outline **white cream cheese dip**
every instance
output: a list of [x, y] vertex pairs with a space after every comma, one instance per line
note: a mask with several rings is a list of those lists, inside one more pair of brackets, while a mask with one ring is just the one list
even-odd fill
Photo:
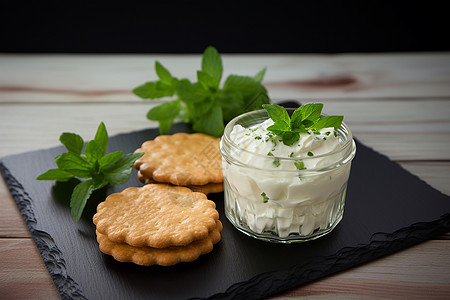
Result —
[[230, 220], [239, 230], [254, 237], [275, 242], [292, 242], [305, 241], [324, 235], [333, 229], [342, 218], [347, 184], [351, 162], [355, 154], [356, 148], [351, 133], [344, 123], [337, 131], [332, 127], [306, 133], [301, 133], [298, 141], [289, 146], [285, 145], [280, 138], [266, 129], [274, 123], [264, 111], [256, 111], [239, 116], [228, 124], [221, 142], [221, 147], [225, 185], [225, 213]]

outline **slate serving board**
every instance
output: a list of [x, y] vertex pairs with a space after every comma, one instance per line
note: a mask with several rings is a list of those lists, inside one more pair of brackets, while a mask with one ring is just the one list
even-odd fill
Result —
[[[109, 194], [120, 191], [129, 186], [141, 186], [134, 170], [128, 183], [96, 192], [78, 223], [72, 221], [68, 204], [71, 191], [77, 182], [59, 183], [34, 180], [38, 175], [55, 166], [54, 157], [65, 150], [63, 146], [4, 157], [0, 162], [0, 170], [38, 248], [52, 278], [63, 299], [184, 299], [188, 298], [239, 299], [250, 299], [266, 297], [369, 261], [405, 248], [443, 233], [450, 231], [450, 197], [434, 189], [387, 158], [357, 141], [357, 153], [352, 165], [343, 220], [331, 233], [317, 240], [300, 244], [285, 245], [263, 242], [246, 236], [234, 228], [224, 215], [223, 204], [223, 193], [211, 194], [209, 198], [215, 201], [224, 227], [221, 240], [210, 254], [204, 255], [192, 263], [184, 263], [170, 267], [151, 266], [147, 267], [118, 262], [98, 250], [92, 218], [97, 204]], [[157, 128], [117, 135], [110, 139], [108, 151], [132, 152], [146, 140], [152, 139], [158, 135]], [[185, 124], [176, 124], [171, 132], [193, 132]]]

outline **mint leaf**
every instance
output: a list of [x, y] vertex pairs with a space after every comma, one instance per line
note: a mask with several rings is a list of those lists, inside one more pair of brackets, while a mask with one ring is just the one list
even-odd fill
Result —
[[170, 130], [172, 127], [173, 123], [173, 119], [167, 119], [165, 120], [159, 120], [159, 133], [162, 134], [167, 134]]
[[274, 121], [274, 125], [268, 127], [268, 130], [281, 137], [284, 144], [289, 146], [300, 139], [300, 133], [308, 133], [307, 129], [319, 130], [323, 128], [333, 127], [336, 129], [340, 126], [343, 120], [343, 116], [329, 116], [321, 117], [321, 112], [323, 108], [323, 103], [312, 103], [301, 106], [293, 112], [290, 118], [286, 110], [286, 109], [281, 106], [274, 104], [266, 104], [261, 106], [268, 112], [270, 118]]
[[279, 134], [277, 133], [275, 134], [279, 135], [283, 135], [285, 131], [286, 132], [290, 131], [289, 125], [285, 123], [281, 122], [277, 122], [267, 128], [270, 132], [271, 131], [275, 133], [275, 132], [279, 132]]
[[75, 154], [81, 154], [84, 145], [84, 141], [83, 140], [78, 134], [65, 132], [66, 133], [62, 133], [59, 139], [60, 141], [66, 148], [69, 152], [73, 152]]
[[312, 127], [313, 129], [318, 130], [325, 128], [333, 127], [335, 130], [339, 128], [341, 125], [343, 120], [343, 116], [327, 116], [320, 118], [317, 123], [315, 123]]
[[170, 73], [166, 68], [162, 66], [162, 64], [157, 61], [155, 61], [155, 69], [156, 73], [159, 78], [161, 82], [169, 86], [172, 85], [173, 79], [172, 75]]
[[95, 140], [90, 140], [86, 146], [85, 153], [85, 154], [89, 162], [94, 163], [104, 155], [104, 153], [102, 149], [99, 145]]
[[106, 182], [97, 183], [92, 179], [90, 179], [85, 181], [78, 184], [75, 187], [72, 193], [70, 201], [71, 214], [74, 221], [78, 222], [86, 205], [88, 198], [91, 196], [92, 192], [106, 185]]
[[323, 104], [321, 103], [312, 103], [300, 106], [300, 108], [302, 115], [302, 120], [308, 120], [313, 122], [314, 123], [319, 119], [323, 108]]
[[223, 70], [222, 60], [218, 52], [214, 47], [211, 46], [206, 48], [203, 54], [202, 59], [201, 67], [203, 72], [207, 73], [210, 76], [214, 83], [213, 87], [217, 88], [219, 85], [222, 76]]
[[286, 124], [286, 128], [290, 128], [289, 126], [290, 122], [290, 118], [285, 108], [279, 105], [275, 104], [265, 104], [261, 106], [266, 110], [269, 115], [269, 116], [275, 123], [279, 123]]
[[243, 106], [244, 111], [248, 111], [260, 109], [263, 104], [268, 104], [270, 103], [270, 99], [264, 86], [260, 84], [259, 83], [256, 87], [255, 91], [251, 94], [247, 95], [245, 99], [244, 98], [245, 104], [244, 108]]
[[65, 143], [69, 152], [57, 155], [54, 159], [59, 169], [51, 169], [38, 176], [36, 180], [49, 180], [66, 181], [74, 177], [86, 178], [87, 180], [77, 185], [72, 193], [70, 203], [72, 216], [75, 221], [78, 221], [80, 217], [88, 199], [94, 190], [101, 188], [109, 184], [113, 185], [125, 183], [129, 178], [135, 161], [145, 153], [132, 153], [125, 155], [120, 151], [112, 152], [104, 156], [108, 142], [108, 136], [106, 128], [102, 121], [98, 128], [94, 139], [87, 143], [84, 154], [80, 153], [80, 136], [73, 134], [62, 134], [60, 140]]
[[193, 109], [193, 116], [196, 118], [202, 118], [209, 114], [211, 110], [215, 103], [211, 99], [207, 98], [202, 102], [198, 103], [195, 104], [195, 109]]
[[254, 92], [257, 88], [258, 84], [254, 79], [248, 76], [242, 76], [236, 75], [230, 74], [225, 81], [223, 89], [226, 91], [237, 91], [237, 90], [244, 95], [244, 97], [249, 95], [250, 94], [254, 93]]
[[223, 114], [224, 122], [228, 122], [236, 116], [245, 112], [243, 107], [245, 103], [244, 97], [241, 92], [235, 91], [230, 91], [220, 90], [216, 97], [215, 103], [221, 106]]
[[297, 141], [298, 141], [300, 136], [298, 132], [294, 132], [290, 131], [289, 132], [285, 132], [282, 137], [283, 144], [288, 145], [286, 146], [290, 146], [293, 144]]
[[80, 156], [70, 152], [64, 153], [58, 156], [55, 161], [59, 169], [60, 169], [81, 178], [90, 178], [91, 175], [90, 172], [91, 165], [85, 160]]
[[205, 89], [202, 84], [198, 83], [191, 83], [188, 79], [184, 79], [179, 81], [176, 87], [176, 91], [181, 100], [182, 100], [187, 103], [196, 103], [201, 102], [210, 95], [210, 94], [209, 90]]
[[218, 87], [218, 83], [212, 76], [207, 73], [203, 71], [197, 71], [197, 78], [199, 83], [201, 83], [204, 88], [207, 89], [211, 90], [213, 93]]
[[125, 183], [128, 181], [135, 161], [144, 155], [144, 153], [130, 153], [123, 156], [114, 164], [103, 170], [104, 174], [104, 179], [112, 185], [117, 185]]
[[223, 134], [224, 126], [223, 119], [222, 110], [220, 106], [216, 105], [211, 110], [205, 117], [201, 119], [194, 122], [193, 127], [194, 130], [200, 132], [213, 136], [220, 136]]
[[147, 82], [133, 89], [133, 93], [139, 97], [145, 99], [156, 99], [164, 97], [173, 96], [175, 92], [175, 90], [173, 86], [166, 84], [161, 81], [155, 81], [151, 82]]
[[39, 180], [54, 180], [63, 182], [68, 180], [74, 177], [74, 175], [68, 172], [64, 171], [60, 169], [50, 169], [37, 177], [36, 179]]
[[115, 151], [104, 156], [98, 160], [101, 172], [102, 171], [110, 167], [114, 164], [122, 157], [123, 153], [122, 151]]
[[253, 78], [256, 82], [261, 83], [263, 79], [267, 68], [266, 67], [264, 68], [256, 74]]
[[[159, 121], [160, 133], [169, 131], [175, 117], [182, 119], [203, 132], [222, 132], [220, 124], [228, 122], [237, 115], [253, 110], [260, 109], [262, 104], [269, 104], [270, 100], [266, 89], [261, 83], [266, 72], [266, 67], [253, 76], [229, 75], [221, 89], [220, 84], [223, 73], [222, 57], [213, 46], [206, 48], [202, 56], [201, 69], [197, 71], [197, 83], [185, 78], [177, 79], [159, 62], [155, 61], [155, 69], [159, 79], [158, 81], [147, 82], [133, 89], [133, 93], [142, 99], [154, 99], [166, 97], [172, 97], [180, 102], [180, 109], [174, 118], [153, 116], [149, 118]], [[219, 115], [219, 110], [213, 107], [220, 106], [222, 119], [212, 122], [209, 112], [214, 111], [213, 115]], [[213, 128], [205, 128], [206, 123], [214, 124]]]
[[98, 148], [98, 151], [97, 151], [100, 157], [104, 155], [105, 155], [108, 143], [108, 134], [105, 126], [103, 122], [101, 122], [98, 127], [95, 135], [94, 140], [95, 141]]
[[172, 101], [166, 102], [158, 106], [151, 109], [147, 114], [147, 118], [151, 120], [155, 120], [159, 122], [159, 128], [160, 134], [165, 134], [170, 131], [173, 121], [180, 111], [180, 104], [178, 100], [174, 100]]
[[309, 104], [303, 105], [294, 111], [291, 117], [291, 128], [296, 131], [305, 132], [304, 127], [308, 128], [309, 127], [319, 120], [323, 105], [322, 103], [311, 103]]
[[148, 119], [157, 121], [169, 119], [173, 119], [178, 115], [180, 108], [180, 104], [178, 100], [176, 100], [167, 102], [153, 108], [147, 113], [147, 117]]

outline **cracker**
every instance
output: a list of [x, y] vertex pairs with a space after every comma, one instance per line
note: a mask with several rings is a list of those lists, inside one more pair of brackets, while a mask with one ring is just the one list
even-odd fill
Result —
[[[224, 191], [224, 184], [222, 183], [209, 183], [205, 185], [189, 185], [185, 186], [196, 192], [201, 192], [205, 194], [206, 195], [210, 193], [218, 193]], [[145, 184], [156, 183], [160, 183], [151, 178], [147, 178], [139, 171], [138, 170], [137, 176], [140, 181]]]
[[97, 230], [97, 242], [98, 240], [100, 250], [104, 253], [112, 256], [117, 260], [121, 262], [132, 262], [136, 264], [145, 266], [154, 265], [170, 266], [182, 262], [190, 262], [195, 260], [201, 255], [211, 252], [213, 249], [213, 245], [219, 242], [221, 238], [220, 233], [223, 227], [221, 222], [217, 220], [216, 226], [205, 239], [195, 241], [185, 246], [161, 248], [143, 247], [136, 247], [126, 244], [116, 243], [109, 240], [106, 235], [101, 234]]
[[145, 178], [151, 178], [158, 182], [165, 182], [177, 185], [204, 185], [210, 183], [223, 183], [222, 162], [219, 147], [220, 138], [216, 138], [200, 133], [177, 133], [172, 135], [162, 135], [157, 137], [153, 140], [146, 141], [134, 152], [144, 152], [145, 154], [135, 162], [134, 167], [140, 171]]
[[106, 200], [98, 205], [97, 212], [92, 219], [100, 233], [106, 235], [109, 240], [116, 243], [125, 243], [138, 247], [148, 246], [156, 248], [162, 248], [172, 246], [184, 246], [196, 240], [204, 239], [215, 227], [219, 216], [214, 202], [207, 199], [206, 194], [194, 192], [188, 188], [179, 186], [173, 186], [165, 184], [148, 184], [140, 188], [134, 187], [127, 188], [121, 192], [109, 195]]

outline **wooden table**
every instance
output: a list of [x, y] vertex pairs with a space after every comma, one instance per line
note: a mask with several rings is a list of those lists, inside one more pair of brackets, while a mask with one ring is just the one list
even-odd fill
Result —
[[[295, 99], [304, 102], [324, 102], [326, 113], [345, 115], [345, 121], [359, 140], [390, 157], [443, 193], [450, 195], [450, 53], [390, 53], [378, 54], [295, 55], [291, 54], [261, 55], [223, 55], [224, 74], [252, 75], [267, 66], [264, 83], [273, 101]], [[153, 61], [158, 60], [176, 76], [195, 79], [195, 71], [200, 68], [200, 55], [15, 55], [1, 54], [0, 62], [0, 157], [20, 152], [52, 147], [59, 144], [58, 139], [61, 132], [68, 131], [76, 132], [86, 139], [91, 139], [100, 121], [104, 121], [111, 135], [157, 126], [145, 118], [146, 110], [160, 102], [141, 100], [131, 93], [132, 88], [144, 82], [156, 79]], [[312, 283], [276, 297], [321, 299], [338, 297], [403, 299], [408, 298], [448, 298], [450, 294], [450, 233], [381, 259]], [[0, 179], [0, 299], [55, 299], [59, 296], [18, 210], [4, 183]]]

